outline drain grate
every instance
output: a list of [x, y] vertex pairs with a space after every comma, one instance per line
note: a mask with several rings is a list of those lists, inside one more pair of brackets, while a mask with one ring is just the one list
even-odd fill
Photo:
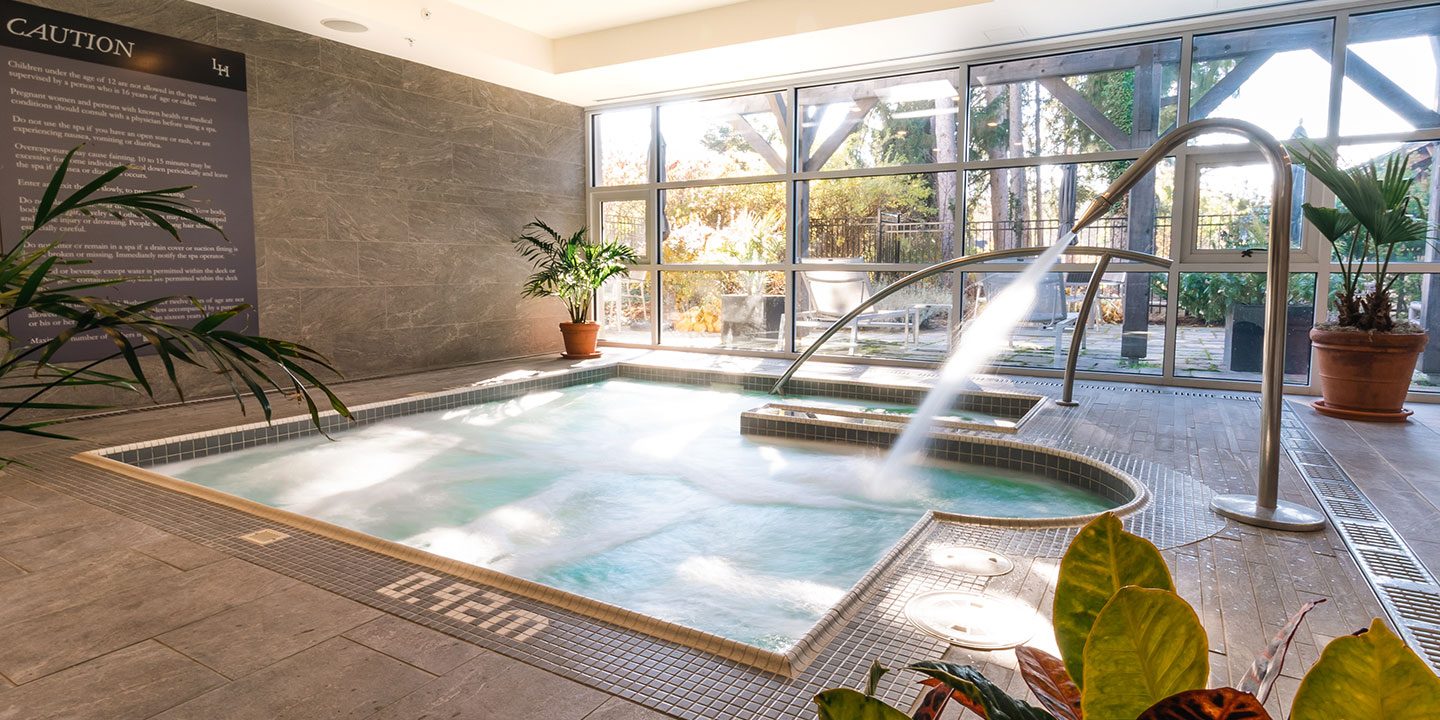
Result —
[[1440, 667], [1440, 630], [1428, 628], [1411, 628], [1417, 642], [1422, 652], [1429, 660], [1433, 667]]
[[1352, 501], [1329, 499], [1327, 503], [1335, 516], [1347, 520], [1357, 520], [1373, 522], [1379, 521], [1379, 517], [1368, 503]]
[[1387, 586], [1383, 588], [1401, 615], [1412, 620], [1436, 625], [1440, 625], [1440, 598], [1430, 594], [1408, 588]]
[[1357, 544], [1368, 545], [1389, 550], [1401, 550], [1393, 533], [1382, 527], [1370, 525], [1362, 525], [1350, 522], [1341, 522], [1342, 527]]
[[1368, 565], [1373, 573], [1384, 578], [1403, 580], [1423, 583], [1428, 581], [1427, 575], [1417, 563], [1404, 555], [1382, 552], [1365, 548], [1359, 548], [1358, 552]]
[[1315, 482], [1313, 485], [1317, 493], [1324, 498], [1340, 499], [1356, 503], [1361, 503], [1365, 500], [1356, 489], [1346, 484], [1338, 482]]

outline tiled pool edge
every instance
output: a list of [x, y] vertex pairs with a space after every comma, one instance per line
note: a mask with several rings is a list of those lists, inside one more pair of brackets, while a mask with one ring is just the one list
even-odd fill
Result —
[[[621, 363], [547, 373], [356, 406], [348, 420], [331, 411], [322, 414], [319, 429], [304, 415], [269, 423], [256, 423], [87, 451], [73, 456], [79, 461], [119, 475], [373, 552], [535, 600], [599, 621], [689, 647], [784, 677], [794, 677], [812, 662], [835, 632], [859, 610], [860, 603], [872, 585], [925, 529], [939, 522], [997, 526], [1066, 528], [1081, 525], [1094, 515], [1037, 519], [994, 518], [928, 511], [785, 652], [778, 653], [503, 573], [443, 557], [415, 548], [151, 471], [144, 466], [184, 460], [360, 426], [389, 418], [511, 398], [535, 391], [582, 384], [618, 377], [697, 385], [738, 385], [745, 389], [768, 390], [771, 378], [763, 374], [660, 368]], [[1114, 511], [1125, 516], [1142, 507], [1149, 497], [1145, 486], [1120, 469], [1073, 452], [1045, 446], [966, 435], [980, 445], [1052, 456], [1086, 464], [1122, 480], [1135, 494]], [[802, 393], [915, 404], [926, 388], [868, 383], [838, 383], [801, 380], [791, 384]], [[976, 394], [1008, 401], [1019, 394], [989, 392]], [[1025, 414], [1032, 417], [1042, 404], [1036, 401]]]

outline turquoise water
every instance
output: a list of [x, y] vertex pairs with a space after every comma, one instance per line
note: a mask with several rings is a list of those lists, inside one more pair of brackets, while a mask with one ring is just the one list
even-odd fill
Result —
[[768, 649], [788, 648], [917, 521], [925, 509], [1010, 517], [1057, 516], [1102, 511], [1112, 504], [1079, 489], [1011, 472], [970, 466], [926, 467], [899, 485], [869, 481], [882, 456], [844, 451], [838, 446], [753, 440], [739, 435], [739, 414], [774, 399], [764, 394], [617, 379], [473, 406], [390, 419], [336, 436], [305, 438], [155, 468], [162, 473], [473, 564], [491, 568]]

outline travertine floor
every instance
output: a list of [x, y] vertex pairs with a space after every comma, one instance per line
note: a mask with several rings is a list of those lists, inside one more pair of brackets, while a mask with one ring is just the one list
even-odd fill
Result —
[[[57, 462], [55, 441], [6, 438], [5, 452], [44, 460], [33, 468], [14, 468], [0, 478], [0, 718], [473, 718], [530, 717], [623, 720], [664, 717], [644, 707], [175, 536], [45, 487], [45, 463]], [[1308, 599], [1327, 598], [1303, 629], [1274, 704], [1279, 711], [1327, 640], [1358, 628], [1381, 609], [1334, 532], [1290, 536], [1232, 524], [1211, 538], [1167, 551], [1182, 593], [1196, 605], [1209, 631], [1215, 682], [1238, 680], [1253, 655], [1292, 610]], [[1114, 387], [1083, 389], [1094, 405], [1073, 430], [1077, 441], [1127, 452], [1190, 474], [1220, 492], [1249, 489], [1255, 454], [1256, 405], [1247, 399]], [[1426, 421], [1390, 435], [1366, 426], [1306, 421], [1384, 510], [1414, 520], [1396, 525], [1422, 553], [1421, 527], [1436, 518], [1434, 504], [1417, 508], [1410, 495], [1440, 498], [1440, 491], [1419, 470], [1440, 456], [1434, 437], [1440, 414], [1425, 408]], [[66, 424], [63, 430], [86, 438], [65, 448], [79, 450], [239, 423], [233, 404], [207, 403], [181, 408], [132, 413]], [[527, 360], [347, 384], [343, 394], [352, 405], [464, 385], [514, 369], [560, 368], [554, 360]], [[1018, 558], [1017, 570], [988, 586], [1048, 608], [1057, 560]], [[1376, 447], [1387, 450], [1389, 467], [1410, 486], [1390, 501], [1369, 484]], [[951, 651], [950, 656], [985, 664], [988, 673], [1020, 691], [1012, 654]], [[1287, 461], [1284, 481], [1287, 498], [1315, 505]], [[715, 358], [716, 364], [741, 365], [758, 361]], [[1405, 436], [1405, 455], [1391, 450]]]

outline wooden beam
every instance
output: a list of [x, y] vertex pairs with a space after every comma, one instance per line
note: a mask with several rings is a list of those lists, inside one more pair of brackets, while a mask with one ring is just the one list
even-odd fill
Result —
[[1056, 77], [1044, 77], [1037, 80], [1038, 84], [1057, 100], [1078, 119], [1112, 147], [1116, 149], [1128, 149], [1131, 145], [1131, 137], [1117, 126], [1087, 99], [1062, 78]]
[[1416, 128], [1440, 127], [1440, 114], [1419, 101], [1376, 68], [1351, 50], [1347, 50], [1345, 65], [1345, 75], [1395, 113]]
[[[1199, 98], [1192, 98], [1191, 108], [1189, 116], [1192, 120], [1206, 117], [1213, 112], [1272, 57], [1273, 53], [1261, 52], [1245, 56], [1222, 78]], [[1176, 128], [1173, 123], [1160, 134], [1167, 133]]]
[[777, 174], [787, 172], [787, 164], [781, 155], [754, 127], [746, 117], [737, 113], [729, 115], [726, 119], [731, 128], [747, 141], [751, 148], [765, 160]]
[[[805, 158], [803, 165], [804, 171], [813, 171], [822, 168], [826, 163], [878, 102], [878, 97], [867, 97], [855, 99], [853, 108], [849, 112], [838, 128]], [[819, 116], [815, 122], [819, 123]]]

